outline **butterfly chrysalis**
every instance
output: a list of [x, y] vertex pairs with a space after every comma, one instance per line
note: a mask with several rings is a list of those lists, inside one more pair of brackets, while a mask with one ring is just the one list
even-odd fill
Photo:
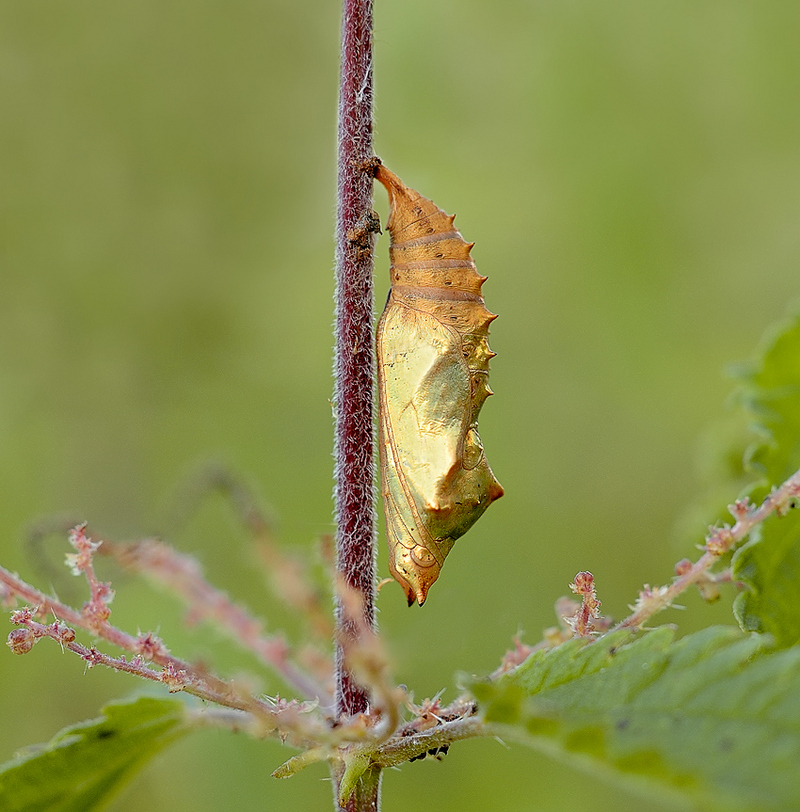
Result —
[[496, 317], [487, 310], [480, 290], [485, 278], [478, 273], [470, 255], [473, 244], [467, 243], [453, 225], [454, 219], [381, 165], [375, 166], [375, 177], [389, 192], [390, 212], [387, 227], [390, 233], [391, 290], [377, 329], [380, 446], [382, 485], [392, 575], [404, 589], [410, 605], [417, 601], [422, 605], [456, 539], [463, 535], [503, 491], [488, 465], [477, 429], [478, 414], [488, 394], [489, 359], [495, 355], [488, 346], [488, 327]]

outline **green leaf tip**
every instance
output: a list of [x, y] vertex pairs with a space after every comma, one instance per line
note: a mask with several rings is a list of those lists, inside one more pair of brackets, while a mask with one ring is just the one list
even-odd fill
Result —
[[[662, 627], [633, 639], [622, 640], [613, 635], [579, 647], [560, 647], [540, 653], [493, 684], [475, 684], [481, 711], [500, 736], [518, 740], [635, 789], [672, 795], [703, 809], [771, 811], [798, 809], [800, 800], [800, 647], [777, 651], [769, 636], [743, 633], [734, 627], [713, 627], [675, 641], [672, 629]], [[497, 722], [497, 717], [511, 718], [507, 712], [496, 714], [495, 703], [504, 708], [516, 702], [514, 722]]]
[[311, 764], [320, 762], [327, 759], [329, 755], [328, 748], [322, 747], [318, 748], [312, 748], [289, 759], [271, 773], [271, 777], [281, 779], [290, 777], [296, 774]]
[[12, 760], [0, 768], [0, 808], [5, 812], [88, 812], [102, 808], [115, 795], [128, 779], [154, 755], [191, 729], [184, 704], [181, 700], [140, 697], [133, 700], [112, 703], [102, 708], [104, 716], [68, 727], [56, 734], [50, 742], [23, 750]]

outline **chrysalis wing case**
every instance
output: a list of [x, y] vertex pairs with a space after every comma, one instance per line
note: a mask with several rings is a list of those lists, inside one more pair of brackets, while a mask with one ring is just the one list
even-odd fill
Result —
[[382, 486], [390, 554], [389, 569], [406, 593], [410, 606], [416, 600], [422, 605], [456, 539], [463, 535], [503, 491], [488, 465], [477, 429], [478, 414], [488, 394], [489, 359], [495, 355], [488, 346], [488, 327], [496, 317], [487, 310], [480, 290], [485, 278], [478, 273], [469, 253], [474, 245], [466, 242], [452, 224], [454, 219], [379, 164], [374, 173], [389, 193], [390, 211], [387, 227], [390, 233], [391, 290], [377, 329], [377, 348]]

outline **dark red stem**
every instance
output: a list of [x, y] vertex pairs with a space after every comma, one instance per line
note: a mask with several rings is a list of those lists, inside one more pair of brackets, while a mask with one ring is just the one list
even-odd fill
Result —
[[[374, 625], [376, 516], [375, 508], [373, 402], [374, 374], [373, 327], [373, 238], [376, 228], [372, 211], [372, 175], [366, 166], [372, 155], [372, 0], [344, 0], [338, 134], [338, 182], [336, 239], [335, 405], [336, 409], [335, 451], [336, 463], [335, 505], [337, 525], [337, 568], [345, 582], [362, 594], [365, 617], [370, 626]], [[367, 712], [369, 700], [367, 693], [354, 680], [344, 664], [341, 645], [337, 647], [336, 710], [341, 717]], [[347, 621], [339, 607], [337, 622], [338, 638], [356, 635], [356, 625]]]

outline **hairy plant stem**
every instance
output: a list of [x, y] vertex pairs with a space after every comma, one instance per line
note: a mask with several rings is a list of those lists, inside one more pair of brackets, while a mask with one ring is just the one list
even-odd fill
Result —
[[[372, 157], [372, 0], [344, 0], [343, 12], [338, 130], [338, 166], [336, 243], [335, 388], [335, 505], [337, 528], [337, 568], [345, 583], [362, 594], [364, 618], [369, 629], [374, 627], [376, 525], [373, 408], [374, 372], [373, 330], [373, 235], [377, 228], [372, 210], [372, 176], [364, 166]], [[369, 711], [369, 695], [348, 670], [342, 641], [357, 639], [359, 625], [348, 619], [340, 604], [337, 611], [336, 709], [339, 718]], [[345, 807], [353, 812], [378, 809], [380, 773], [376, 768], [360, 785]]]

